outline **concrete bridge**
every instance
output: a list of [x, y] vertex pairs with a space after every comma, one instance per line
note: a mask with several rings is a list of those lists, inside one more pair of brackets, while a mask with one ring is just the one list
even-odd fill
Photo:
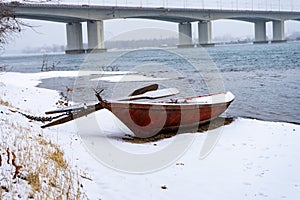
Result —
[[285, 31], [284, 22], [287, 20], [296, 20], [300, 21], [300, 11], [287, 11], [235, 10], [209, 9], [181, 8], [147, 7], [128, 7], [106, 6], [76, 5], [46, 4], [23, 4], [15, 2], [10, 3], [2, 3], [0, 6], [10, 7], [14, 10], [16, 17], [21, 18], [43, 20], [66, 23], [67, 39], [67, 46], [66, 53], [84, 53], [82, 38], [82, 22], [87, 22], [88, 42], [88, 47], [87, 52], [95, 51], [102, 52], [106, 50], [104, 46], [104, 33], [103, 20], [123, 18], [140, 18], [173, 22], [178, 24], [179, 40], [178, 47], [185, 47], [194, 46], [192, 40], [192, 28], [191, 23], [198, 22], [198, 34], [199, 38], [198, 45], [207, 46], [213, 45], [212, 40], [212, 29], [211, 22], [215, 20], [224, 19], [228, 19], [244, 21], [254, 23], [255, 31], [255, 39], [254, 43], [267, 43], [266, 30], [266, 22], [273, 22], [273, 38], [272, 42], [285, 42]]

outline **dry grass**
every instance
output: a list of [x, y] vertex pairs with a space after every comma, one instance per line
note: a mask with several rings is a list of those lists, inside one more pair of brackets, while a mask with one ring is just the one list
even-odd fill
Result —
[[63, 152], [58, 148], [56, 146], [54, 152], [49, 152], [49, 156], [51, 160], [52, 159], [55, 162], [57, 166], [63, 169], [67, 169], [68, 165], [65, 160], [63, 156], [64, 156]]
[[12, 107], [12, 106], [9, 102], [5, 101], [4, 100], [0, 98], [0, 105], [2, 105], [8, 107]]
[[25, 178], [26, 181], [27, 179], [28, 184], [31, 186], [33, 191], [35, 192], [40, 190], [42, 186], [41, 183], [39, 174], [32, 172], [28, 174]]
[[55, 144], [49, 140], [44, 138], [42, 132], [34, 132], [33, 128], [29, 127], [25, 127], [16, 122], [12, 122], [10, 119], [1, 117], [0, 122], [0, 200], [5, 199], [58, 199], [75, 200], [86, 199], [85, 195], [82, 191], [82, 185], [77, 171], [73, 170], [64, 157], [63, 151]]

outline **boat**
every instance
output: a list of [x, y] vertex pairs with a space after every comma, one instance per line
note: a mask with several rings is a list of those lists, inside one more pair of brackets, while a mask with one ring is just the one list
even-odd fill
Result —
[[193, 127], [197, 127], [202, 124], [214, 119], [221, 115], [230, 105], [234, 100], [234, 95], [230, 92], [226, 92], [193, 97], [169, 99], [158, 101], [135, 101], [138, 99], [155, 99], [175, 95], [180, 92], [175, 88], [171, 88], [156, 90], [152, 91], [144, 92], [142, 94], [138, 94], [125, 98], [117, 100], [104, 100], [100, 95], [101, 92], [96, 92], [99, 103], [93, 105], [74, 108], [57, 110], [46, 112], [46, 114], [53, 114], [62, 112], [66, 112], [67, 116], [45, 125], [41, 127], [44, 128], [60, 124], [85, 116], [91, 113], [102, 109], [106, 109], [110, 111], [134, 133], [136, 137], [143, 138], [151, 137], [159, 133], [172, 131], [180, 129], [187, 129]]

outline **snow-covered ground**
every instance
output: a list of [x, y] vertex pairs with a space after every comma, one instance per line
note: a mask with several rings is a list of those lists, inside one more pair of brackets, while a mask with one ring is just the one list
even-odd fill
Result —
[[[32, 132], [43, 133], [44, 137], [56, 143], [63, 151], [66, 159], [78, 173], [82, 188], [89, 199], [171, 199], [300, 199], [300, 148], [298, 142], [300, 138], [300, 126], [288, 123], [266, 122], [257, 120], [238, 118], [232, 123], [216, 130], [203, 133], [177, 135], [175, 137], [159, 141], [142, 144], [133, 144], [120, 139], [124, 135], [114, 123], [115, 119], [105, 111], [100, 111], [95, 115], [101, 128], [99, 132], [99, 139], [107, 133], [106, 141], [118, 149], [131, 155], [145, 157], [162, 151], [178, 140], [191, 139], [191, 143], [181, 156], [172, 162], [158, 166], [152, 163], [156, 168], [148, 172], [128, 170], [128, 167], [114, 166], [100, 159], [85, 141], [84, 135], [78, 135], [77, 122], [70, 122], [62, 125], [41, 130], [39, 122], [31, 122], [20, 114], [12, 112], [8, 109], [20, 111], [35, 115], [42, 115], [45, 111], [56, 108], [55, 104], [60, 97], [57, 91], [34, 87], [39, 83], [41, 78], [45, 78], [61, 76], [76, 76], [78, 72], [47, 72], [31, 74], [14, 73], [10, 72], [0, 74], [0, 111], [0, 120], [4, 123], [8, 121], [13, 121], [25, 127], [29, 126]], [[209, 155], [204, 158], [200, 159], [200, 152], [207, 138], [216, 133], [220, 134], [219, 139]], [[9, 130], [9, 124], [7, 129], [1, 129], [0, 138], [9, 133], [13, 138], [17, 131]], [[2, 176], [7, 170], [0, 166], [0, 184], [3, 184]], [[19, 190], [26, 190], [29, 186], [24, 186], [25, 182], [18, 182], [14, 184], [24, 184]], [[80, 123], [88, 122], [91, 116], [81, 118]], [[96, 130], [92, 130], [94, 137], [98, 137]], [[94, 139], [93, 144], [97, 146], [98, 139]], [[3, 199], [9, 197], [3, 192]], [[12, 148], [18, 144], [8, 144]], [[136, 165], [142, 165], [138, 159]], [[159, 161], [159, 153], [157, 158], [153, 159]], [[104, 120], [98, 120], [100, 116]], [[112, 160], [116, 157], [112, 154]], [[105, 144], [100, 142], [99, 146]], [[24, 198], [21, 194], [20, 199]]]

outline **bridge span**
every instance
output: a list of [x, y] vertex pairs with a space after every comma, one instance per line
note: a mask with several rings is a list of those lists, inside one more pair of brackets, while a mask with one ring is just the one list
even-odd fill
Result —
[[209, 46], [213, 45], [212, 40], [212, 29], [211, 22], [215, 20], [224, 19], [228, 19], [244, 21], [254, 23], [255, 31], [255, 39], [254, 43], [267, 43], [266, 30], [266, 22], [273, 22], [273, 37], [272, 42], [285, 42], [285, 30], [284, 23], [288, 20], [295, 20], [300, 21], [300, 11], [278, 11], [246, 10], [233, 10], [211, 9], [181, 8], [147, 7], [109, 6], [75, 5], [51, 4], [27, 4], [12, 2], [10, 3], [4, 3], [0, 4], [2, 6], [13, 9], [15, 15], [19, 18], [43, 20], [57, 22], [66, 23], [67, 41], [67, 46], [66, 53], [84, 53], [82, 38], [82, 22], [87, 22], [88, 42], [88, 46], [87, 53], [92, 51], [99, 52], [106, 51], [104, 44], [104, 33], [103, 20], [126, 18], [137, 18], [159, 20], [177, 23], [179, 35], [178, 47], [190, 47], [194, 46], [192, 38], [192, 28], [191, 23], [198, 22], [198, 45], [205, 46]]

